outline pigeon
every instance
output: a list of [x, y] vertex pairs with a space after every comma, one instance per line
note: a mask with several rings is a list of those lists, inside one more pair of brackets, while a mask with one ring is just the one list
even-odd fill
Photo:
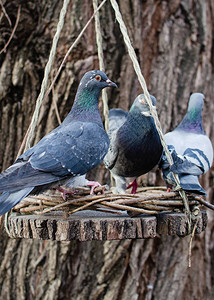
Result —
[[61, 125], [56, 128], [45, 136], [34, 146], [21, 155], [10, 167], [0, 174], [0, 192], [2, 193], [0, 197], [0, 215], [3, 215], [29, 194], [37, 194], [51, 187], [59, 187], [70, 180], [72, 182], [71, 178], [84, 175], [91, 169], [98, 165], [103, 159], [109, 147], [109, 139], [107, 134], [104, 130], [98, 106], [99, 96], [102, 89], [106, 87], [118, 87], [115, 83], [109, 80], [104, 72], [97, 70], [93, 70], [86, 73], [81, 80], [76, 94], [73, 106], [71, 110]]
[[160, 164], [161, 169], [162, 167], [163, 176], [170, 190], [172, 186], [176, 186], [172, 172], [177, 173], [179, 177], [181, 188], [187, 192], [193, 193], [201, 195], [206, 195], [206, 191], [201, 186], [198, 180], [199, 176], [207, 172], [212, 165], [213, 159], [213, 148], [210, 140], [203, 130], [202, 117], [202, 113], [205, 97], [202, 93], [193, 93], [190, 97], [187, 112], [180, 124], [172, 131], [166, 134], [165, 135], [165, 140], [173, 159], [173, 165], [170, 167], [164, 152]]
[[[144, 94], [140, 94], [135, 100], [129, 112], [124, 111], [121, 109], [112, 109], [109, 113], [109, 130], [108, 132], [110, 140], [110, 144], [108, 152], [104, 159], [104, 164], [110, 171], [115, 180], [116, 186], [113, 190], [113, 193], [124, 194], [126, 190], [126, 182], [129, 178], [133, 181], [127, 188], [132, 187], [131, 193], [136, 193], [137, 187], [136, 178], [148, 172], [159, 163], [162, 153], [163, 148], [155, 125], [154, 120], [150, 113], [149, 106], [146, 102]], [[156, 104], [156, 100], [154, 96], [150, 95], [154, 107]]]

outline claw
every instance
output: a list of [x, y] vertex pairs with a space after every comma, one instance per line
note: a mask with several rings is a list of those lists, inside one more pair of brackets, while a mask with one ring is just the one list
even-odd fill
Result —
[[134, 181], [130, 183], [127, 187], [127, 189], [131, 187], [132, 187], [131, 194], [136, 194], [137, 188], [138, 186], [136, 178]]
[[[91, 186], [90, 194], [92, 194], [90, 195], [94, 194], [94, 190], [97, 186], [98, 187], [102, 185], [98, 182], [96, 181], [88, 181], [87, 186]], [[104, 191], [101, 192], [104, 193]]]
[[76, 190], [71, 191], [73, 190], [67, 190], [61, 187], [57, 187], [56, 189], [62, 193], [62, 198], [63, 196], [64, 201], [66, 201], [66, 195], [69, 194], [73, 194], [77, 192]]

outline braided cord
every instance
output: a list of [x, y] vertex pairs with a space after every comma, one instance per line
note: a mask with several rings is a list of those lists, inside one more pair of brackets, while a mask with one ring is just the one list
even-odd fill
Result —
[[65, 15], [67, 10], [67, 7], [70, 1], [71, 0], [64, 0], [62, 9], [61, 10], [58, 24], [57, 25], [57, 29], [55, 35], [53, 39], [51, 50], [49, 56], [48, 61], [45, 68], [44, 73], [43, 81], [42, 81], [40, 93], [36, 101], [36, 105], [34, 113], [32, 118], [28, 136], [27, 137], [26, 141], [25, 150], [29, 149], [33, 139], [36, 126], [39, 115], [40, 108], [42, 103], [47, 86], [48, 82], [48, 77], [51, 70], [52, 64], [54, 60], [56, 49], [60, 34], [64, 24]]
[[[95, 22], [96, 40], [98, 53], [99, 63], [99, 67], [104, 73], [105, 71], [104, 60], [102, 42], [102, 36], [100, 22], [99, 16], [99, 12], [97, 12], [95, 16]], [[108, 117], [109, 113], [108, 104], [108, 99], [106, 89], [103, 89], [102, 92], [103, 110], [104, 117], [105, 121], [105, 130], [108, 131], [109, 125], [109, 121]], [[98, 6], [98, 2], [97, 0], [93, 0], [93, 5], [94, 11], [96, 11]]]

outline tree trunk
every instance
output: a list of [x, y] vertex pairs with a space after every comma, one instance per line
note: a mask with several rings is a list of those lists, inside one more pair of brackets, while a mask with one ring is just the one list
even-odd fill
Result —
[[[209, 222], [205, 233], [195, 236], [192, 245], [192, 267], [188, 269], [188, 251], [190, 236], [183, 238], [161, 235], [153, 239], [116, 241], [64, 242], [17, 239], [10, 239], [2, 229], [0, 239], [0, 299], [91, 299], [132, 299], [214, 299], [214, 246], [212, 241], [214, 236], [213, 213], [208, 211]], [[203, 115], [205, 131], [214, 142], [213, 123], [214, 104], [213, 100], [214, 40], [214, 6], [212, 0], [172, 1], [150, 0], [144, 1], [134, 0], [118, 2], [150, 92], [157, 98], [157, 109], [164, 133], [176, 127], [185, 113], [190, 92], [202, 92], [207, 96]], [[21, 13], [17, 28], [7, 48], [0, 56], [0, 154], [0, 166], [2, 170], [9, 166], [14, 160], [30, 122], [42, 81], [44, 68], [47, 61], [63, 1], [24, 1], [20, 1]], [[57, 101], [60, 117], [64, 118], [71, 108], [78, 84], [82, 76], [87, 70], [99, 68], [95, 38], [94, 23], [92, 22], [70, 55], [54, 87], [54, 91], [42, 105], [35, 137], [35, 142], [58, 125], [54, 108], [53, 97]], [[116, 90], [108, 90], [109, 107], [129, 108], [137, 95], [142, 92], [123, 41], [114, 13], [108, 0], [101, 10], [100, 14], [103, 37], [104, 57], [107, 75], [120, 87]], [[66, 52], [93, 12], [92, 4], [87, 1], [74, 0], [69, 3], [64, 26], [60, 38], [53, 68], [51, 72], [53, 77]], [[18, 3], [13, 0], [1, 2], [12, 24], [12, 28], [1, 6], [0, 23], [0, 50], [4, 47], [10, 36], [17, 17]], [[89, 173], [89, 177], [109, 184], [109, 174], [102, 165]], [[211, 203], [213, 195], [213, 170], [203, 177], [202, 183], [208, 194], [207, 198]], [[154, 171], [142, 177], [142, 183], [154, 185], [162, 183], [159, 171]]]

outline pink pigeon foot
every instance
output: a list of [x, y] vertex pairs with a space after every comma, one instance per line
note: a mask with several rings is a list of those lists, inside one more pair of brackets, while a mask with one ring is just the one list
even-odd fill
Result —
[[78, 191], [75, 190], [71, 191], [72, 190], [67, 190], [61, 187], [57, 187], [56, 189], [62, 193], [62, 198], [63, 196], [64, 201], [66, 201], [66, 195], [69, 194], [73, 194]]
[[[98, 182], [96, 181], [88, 181], [87, 186], [91, 186], [90, 194], [92, 194], [90, 195], [94, 194], [94, 190], [97, 186], [98, 187], [102, 185]], [[104, 193], [103, 190], [102, 193]]]
[[168, 193], [171, 192], [171, 188], [169, 187], [166, 192]]
[[127, 189], [131, 187], [132, 187], [131, 194], [136, 194], [137, 188], [138, 186], [136, 178], [135, 180], [128, 185]]

